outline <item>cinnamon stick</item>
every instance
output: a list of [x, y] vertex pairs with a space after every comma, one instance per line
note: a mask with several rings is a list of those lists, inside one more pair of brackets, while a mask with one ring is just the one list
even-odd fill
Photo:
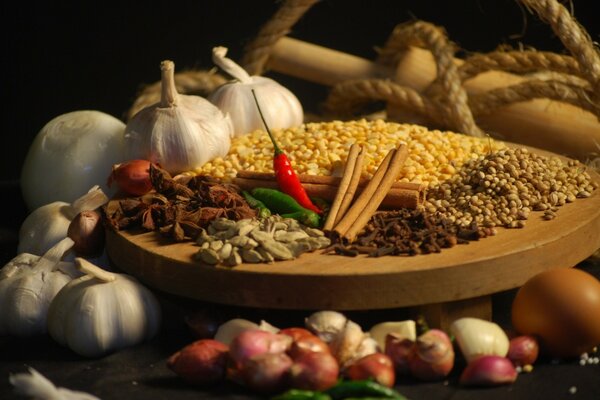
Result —
[[363, 149], [358, 155], [354, 168], [351, 174], [351, 178], [349, 186], [346, 192], [343, 197], [341, 206], [339, 211], [334, 222], [334, 225], [337, 225], [349, 208], [355, 196], [362, 174], [364, 161], [366, 153]]
[[[357, 168], [356, 166], [359, 153], [364, 153], [364, 151], [358, 144], [354, 143], [350, 148], [346, 162], [344, 167], [344, 171], [335, 197], [333, 201], [326, 220], [323, 226], [323, 231], [328, 231], [332, 229], [337, 219], [339, 219], [345, 213], [346, 209], [341, 207], [346, 196], [347, 191], [351, 189], [353, 194], [358, 184], [358, 180], [357, 178], [353, 189], [351, 188], [352, 180], [355, 174], [354, 173]], [[358, 167], [360, 172], [362, 169], [362, 163]]]
[[354, 221], [346, 230], [343, 237], [351, 243], [356, 236], [364, 227], [378, 208], [387, 193], [390, 189], [393, 183], [398, 177], [402, 166], [408, 157], [408, 151], [407, 146], [402, 145], [394, 153], [391, 161], [385, 171], [384, 176], [370, 199], [364, 204], [357, 204], [355, 213], [356, 217]]
[[[426, 185], [418, 183], [399, 182], [395, 182], [381, 203], [381, 207], [390, 209], [407, 208], [415, 208], [423, 203], [426, 195]], [[337, 193], [337, 189], [341, 178], [328, 176], [309, 176], [325, 183], [306, 183], [305, 178], [310, 175], [298, 175], [308, 195], [314, 197], [319, 197], [325, 200], [333, 201]], [[255, 176], [255, 178], [246, 178], [238, 177], [233, 179], [232, 183], [238, 185], [241, 189], [248, 190], [258, 187], [277, 189], [278, 187], [275, 177], [272, 173], [255, 173], [257, 175], [237, 174], [240, 176]], [[357, 195], [361, 193], [368, 183], [368, 179], [361, 179], [356, 192]]]
[[365, 188], [347, 212], [333, 230], [339, 237], [344, 237], [346, 233], [351, 227], [367, 205], [377, 190], [397, 150], [393, 149], [388, 152], [388, 153]]

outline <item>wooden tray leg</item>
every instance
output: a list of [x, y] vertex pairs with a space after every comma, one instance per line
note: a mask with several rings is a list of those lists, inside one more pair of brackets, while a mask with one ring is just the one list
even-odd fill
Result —
[[491, 321], [492, 315], [492, 300], [490, 294], [485, 296], [477, 297], [468, 299], [442, 303], [429, 304], [420, 306], [415, 309], [415, 312], [423, 316], [431, 328], [438, 328], [448, 332], [450, 324], [455, 320], [462, 317], [473, 317]]

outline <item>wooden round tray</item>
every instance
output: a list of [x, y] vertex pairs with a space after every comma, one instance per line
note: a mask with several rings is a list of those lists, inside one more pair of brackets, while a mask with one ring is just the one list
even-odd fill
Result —
[[[532, 212], [524, 229], [498, 229], [497, 235], [444, 250], [440, 253], [410, 257], [387, 256], [378, 258], [324, 255], [317, 252], [303, 255], [295, 260], [265, 264], [243, 264], [234, 268], [207, 266], [193, 260], [192, 255], [200, 248], [192, 243], [170, 243], [155, 233], [108, 232], [106, 247], [109, 258], [117, 266], [151, 287], [184, 297], [223, 304], [278, 309], [320, 309], [359, 310], [393, 308], [452, 302], [480, 297], [521, 286], [528, 279], [539, 272], [556, 267], [571, 267], [588, 257], [600, 247], [600, 190], [595, 190], [591, 197], [560, 207], [555, 220], [543, 221], [541, 212]], [[594, 179], [600, 182], [600, 177], [593, 172]]]

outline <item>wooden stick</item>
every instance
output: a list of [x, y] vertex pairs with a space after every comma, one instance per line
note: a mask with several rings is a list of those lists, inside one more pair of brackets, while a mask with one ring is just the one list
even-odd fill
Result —
[[333, 230], [339, 237], [343, 237], [365, 207], [379, 186], [385, 174], [396, 151], [395, 149], [391, 149], [382, 162], [364, 190], [361, 193], [357, 199]]
[[382, 179], [375, 192], [366, 204], [357, 206], [358, 215], [355, 220], [346, 231], [343, 237], [350, 242], [354, 240], [356, 236], [364, 227], [378, 208], [387, 193], [398, 176], [401, 168], [408, 156], [408, 151], [407, 146], [401, 145], [399, 149], [395, 151], [392, 159], [388, 166]]
[[[323, 226], [323, 231], [328, 231], [332, 229], [339, 213], [342, 202], [351, 182], [351, 178], [353, 177], [357, 160], [358, 154], [365, 151], [357, 144], [355, 142], [350, 148], [339, 187], [330, 209], [326, 220]], [[356, 184], [358, 184], [357, 180]]]
[[[340, 185], [342, 178], [337, 176], [314, 175], [302, 174], [297, 175], [302, 184], [316, 184], [334, 186], [336, 187]], [[268, 172], [260, 172], [244, 170], [239, 170], [234, 180], [234, 184], [238, 179], [242, 179], [245, 182], [249, 180], [268, 181], [276, 181], [275, 174]], [[426, 189], [426, 183], [404, 182], [400, 182], [396, 181], [391, 188], [411, 190], [416, 190], [420, 191]], [[358, 185], [360, 187], [365, 187], [368, 183], [369, 179], [365, 178], [361, 178]]]
[[354, 169], [351, 174], [350, 183], [348, 188], [342, 199], [339, 212], [336, 216], [334, 223], [334, 226], [338, 224], [345, 214], [350, 207], [352, 202], [354, 199], [362, 174], [364, 161], [366, 153], [363, 147], [363, 151], [360, 152], [357, 158]]
[[[267, 67], [273, 71], [329, 86], [350, 79], [387, 78], [393, 79], [398, 83], [423, 93], [436, 76], [436, 65], [432, 55], [428, 50], [410, 46], [403, 54], [395, 70], [381, 66], [366, 59], [288, 37], [283, 37], [276, 43], [271, 52]], [[478, 124], [487, 131], [505, 140], [545, 149], [582, 160], [589, 159], [600, 140], [600, 124], [593, 114], [568, 104], [546, 99], [537, 99], [532, 101], [517, 103], [496, 110], [491, 114], [478, 117]], [[465, 87], [469, 95], [481, 93], [491, 89], [507, 86], [524, 81], [524, 77], [500, 71], [489, 71], [465, 82]], [[392, 104], [388, 111], [388, 117], [393, 120], [398, 111]], [[463, 61], [455, 58], [457, 65]]]
[[[408, 208], [413, 209], [420, 205], [424, 202], [426, 195], [426, 185], [416, 183], [396, 182], [387, 194], [381, 204], [381, 207], [389, 209]], [[314, 197], [318, 197], [332, 202], [337, 192], [338, 185], [334, 181], [330, 184], [320, 184], [302, 183], [308, 195]], [[248, 190], [259, 187], [278, 189], [277, 183], [272, 175], [266, 179], [233, 178], [233, 183], [239, 186], [241, 189]], [[357, 189], [357, 194], [361, 193], [367, 185], [368, 180], [362, 180]]]

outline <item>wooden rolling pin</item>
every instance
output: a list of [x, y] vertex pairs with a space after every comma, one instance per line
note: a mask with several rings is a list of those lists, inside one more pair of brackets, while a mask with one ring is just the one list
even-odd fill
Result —
[[[600, 123], [593, 114], [569, 104], [543, 99], [537, 99], [500, 108], [488, 115], [483, 115], [477, 118], [478, 125], [493, 136], [502, 140], [519, 143], [544, 149], [584, 161], [598, 156], [600, 152]], [[429, 51], [414, 47], [407, 49], [395, 71], [359, 57], [287, 37], [283, 37], [275, 44], [266, 68], [285, 74], [317, 83], [330, 86], [345, 80], [373, 78], [393, 78], [398, 83], [422, 92], [435, 78], [436, 68], [433, 57]], [[503, 87], [523, 81], [522, 77], [499, 71], [488, 71], [464, 83], [468, 94], [475, 94], [499, 87]], [[404, 122], [405, 114], [388, 108], [388, 118]], [[457, 64], [462, 61], [456, 58]]]

